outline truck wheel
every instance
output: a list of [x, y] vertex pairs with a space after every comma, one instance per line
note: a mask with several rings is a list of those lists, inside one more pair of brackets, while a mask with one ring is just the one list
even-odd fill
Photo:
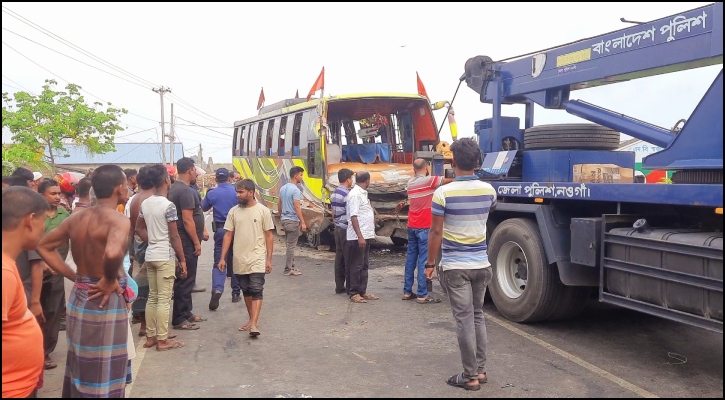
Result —
[[613, 130], [597, 124], [585, 123], [576, 123], [574, 124], [555, 124], [535, 126], [525, 130], [524, 141], [524, 149], [528, 150], [547, 149], [575, 149], [598, 150], [614, 150], [618, 148], [620, 144], [620, 133]]
[[497, 309], [507, 319], [517, 322], [535, 322], [544, 320], [552, 314], [559, 298], [563, 286], [559, 279], [556, 267], [548, 264], [537, 224], [529, 219], [510, 219], [501, 222], [493, 233], [489, 243], [489, 253], [493, 276], [490, 286], [491, 297]]
[[548, 319], [550, 321], [557, 321], [571, 319], [576, 317], [582, 313], [586, 306], [591, 293], [591, 287], [573, 286], [563, 286], [562, 290], [560, 293], [558, 304], [554, 307], [554, 311]]

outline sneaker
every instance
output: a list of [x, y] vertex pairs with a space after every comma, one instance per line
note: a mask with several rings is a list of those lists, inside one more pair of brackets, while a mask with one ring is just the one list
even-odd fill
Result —
[[214, 311], [218, 309], [219, 305], [219, 301], [222, 295], [222, 292], [218, 291], [213, 291], [209, 305], [209, 310], [210, 310]]
[[239, 294], [233, 294], [232, 297], [232, 301], [233, 303], [237, 303], [241, 301], [241, 295]]

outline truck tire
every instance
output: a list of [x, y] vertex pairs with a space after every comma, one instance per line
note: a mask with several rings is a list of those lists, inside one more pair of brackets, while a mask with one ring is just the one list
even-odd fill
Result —
[[489, 286], [492, 299], [499, 312], [506, 318], [514, 322], [527, 323], [545, 320], [552, 315], [559, 300], [563, 286], [558, 276], [558, 269], [547, 262], [539, 229], [535, 222], [527, 219], [509, 219], [500, 223], [493, 233], [489, 242], [489, 254], [493, 276]]
[[554, 310], [552, 314], [548, 319], [550, 321], [560, 321], [574, 318], [581, 314], [585, 308], [588, 300], [591, 294], [591, 287], [573, 286], [564, 286], [561, 291], [558, 300], [558, 304], [554, 305]]
[[524, 150], [557, 149], [613, 150], [619, 148], [620, 142], [620, 133], [597, 124], [583, 123], [575, 124], [556, 124], [535, 126], [525, 130], [524, 145]]

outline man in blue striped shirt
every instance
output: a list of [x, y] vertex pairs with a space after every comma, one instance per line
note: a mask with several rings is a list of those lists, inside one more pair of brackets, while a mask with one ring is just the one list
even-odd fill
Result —
[[482, 156], [478, 144], [470, 138], [463, 138], [450, 145], [453, 156], [452, 164], [456, 177], [453, 182], [438, 188], [433, 195], [432, 208], [432, 224], [429, 237], [428, 260], [425, 266], [427, 279], [432, 279], [438, 252], [442, 250], [440, 282], [449, 298], [452, 311], [457, 323], [457, 334], [464, 372], [450, 377], [447, 381], [449, 385], [470, 390], [479, 390], [481, 383], [487, 382], [485, 366], [487, 337], [482, 306], [487, 286], [492, 278], [486, 243], [486, 225], [489, 213], [496, 207], [496, 191], [490, 184], [480, 181], [474, 173]]
[[349, 267], [345, 261], [344, 254], [347, 241], [347, 232], [348, 222], [346, 216], [346, 199], [352, 185], [352, 180], [354, 172], [347, 168], [343, 168], [338, 171], [338, 177], [339, 185], [330, 197], [335, 227], [335, 240], [336, 252], [334, 268], [335, 280], [336, 287], [335, 294], [349, 293], [349, 275], [348, 271]]

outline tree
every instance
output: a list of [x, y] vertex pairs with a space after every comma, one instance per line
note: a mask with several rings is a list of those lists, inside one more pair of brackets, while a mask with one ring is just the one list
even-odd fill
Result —
[[7, 93], [3, 93], [2, 122], [3, 129], [8, 129], [12, 135], [13, 145], [3, 147], [2, 155], [5, 162], [7, 153], [10, 162], [17, 162], [31, 165], [38, 162], [37, 155], [43, 155], [47, 152], [47, 160], [53, 169], [58, 153], [65, 151], [65, 144], [73, 144], [85, 147], [89, 154], [101, 154], [115, 150], [114, 141], [116, 132], [125, 130], [118, 124], [119, 117], [127, 113], [127, 110], [114, 108], [111, 103], [107, 103], [105, 111], [101, 110], [103, 104], [98, 101], [89, 106], [80, 92], [81, 87], [74, 84], [67, 84], [65, 92], [53, 90], [57, 82], [52, 80], [45, 80], [42, 93], [37, 96], [22, 91], [14, 93], [12, 99]]

